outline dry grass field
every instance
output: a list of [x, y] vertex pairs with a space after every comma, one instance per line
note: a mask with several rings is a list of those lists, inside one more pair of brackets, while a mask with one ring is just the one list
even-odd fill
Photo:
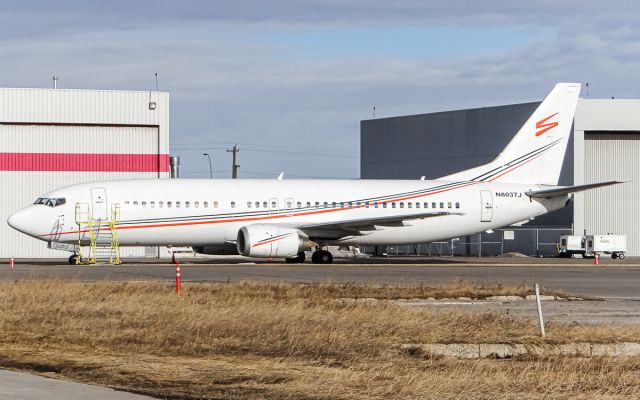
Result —
[[[433, 359], [420, 354], [404, 354], [397, 349], [402, 343], [434, 343], [495, 342], [538, 343], [536, 321], [504, 314], [423, 311], [400, 306], [384, 300], [402, 298], [485, 297], [491, 295], [528, 294], [528, 287], [480, 287], [459, 282], [438, 289], [421, 286], [319, 285], [251, 283], [231, 284], [190, 284], [185, 286], [181, 297], [176, 296], [171, 286], [160, 283], [92, 283], [45, 281], [0, 282], [0, 366], [49, 373], [75, 381], [90, 382], [170, 399], [521, 399], [548, 398], [595, 399], [638, 398], [640, 394], [640, 358], [577, 358], [565, 357], [475, 360]], [[586, 327], [575, 325], [551, 325], [547, 327], [548, 342], [556, 343], [576, 341], [638, 341], [640, 328]], [[381, 300], [344, 301], [352, 297]]]

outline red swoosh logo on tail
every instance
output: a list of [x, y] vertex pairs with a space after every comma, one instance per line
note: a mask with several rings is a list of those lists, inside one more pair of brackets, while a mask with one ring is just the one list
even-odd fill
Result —
[[535, 136], [539, 136], [552, 129], [558, 126], [558, 122], [551, 122], [547, 123], [547, 121], [558, 114], [557, 111], [556, 113], [549, 116], [541, 120], [536, 123], [536, 129], [540, 129], [535, 134]]

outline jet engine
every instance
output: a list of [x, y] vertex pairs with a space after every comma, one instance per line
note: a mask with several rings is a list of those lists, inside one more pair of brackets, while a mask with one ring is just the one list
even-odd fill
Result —
[[238, 231], [237, 238], [237, 249], [240, 254], [250, 257], [294, 257], [299, 253], [316, 245], [296, 229], [266, 224], [256, 224], [243, 227]]

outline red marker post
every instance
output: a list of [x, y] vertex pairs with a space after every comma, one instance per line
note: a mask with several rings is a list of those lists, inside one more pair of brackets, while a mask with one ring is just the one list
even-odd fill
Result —
[[14, 267], [14, 257], [11, 257], [10, 262], [10, 268], [13, 269]]
[[599, 265], [599, 257], [597, 253], [596, 253], [594, 257], [594, 265], [597, 266]]
[[181, 293], [181, 277], [180, 264], [178, 263], [176, 263], [176, 292], [179, 296]]

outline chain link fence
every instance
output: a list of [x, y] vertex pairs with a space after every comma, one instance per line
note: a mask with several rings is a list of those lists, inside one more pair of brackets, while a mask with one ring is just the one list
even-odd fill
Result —
[[548, 228], [514, 227], [512, 228], [496, 229], [492, 231], [466, 236], [445, 241], [406, 245], [397, 245], [384, 247], [366, 246], [361, 246], [361, 251], [369, 254], [407, 256], [496, 256], [511, 253], [518, 253], [529, 256], [556, 256], [560, 236], [566, 234], [572, 234], [572, 228]]

